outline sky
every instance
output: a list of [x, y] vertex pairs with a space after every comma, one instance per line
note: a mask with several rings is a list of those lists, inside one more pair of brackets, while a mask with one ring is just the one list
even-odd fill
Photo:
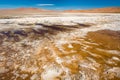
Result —
[[29, 7], [40, 8], [52, 10], [62, 10], [77, 9], [75, 10], [82, 9], [89, 9], [96, 8], [111, 7], [120, 7], [120, 0], [0, 0], [0, 7], [1, 9], [16, 8], [22, 8], [20, 7], [25, 8]]

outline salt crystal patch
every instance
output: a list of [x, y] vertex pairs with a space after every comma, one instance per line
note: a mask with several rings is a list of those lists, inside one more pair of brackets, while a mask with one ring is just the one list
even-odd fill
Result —
[[95, 70], [97, 69], [92, 65], [90, 64], [80, 64], [81, 67], [87, 68]]
[[120, 55], [120, 51], [116, 50], [111, 50], [101, 49], [97, 48], [97, 50], [106, 52], [110, 54], [113, 54]]
[[60, 64], [64, 61], [61, 59], [59, 58], [61, 57], [56, 57], [56, 62]]
[[48, 49], [48, 47], [44, 47], [44, 49]]
[[78, 24], [69, 22], [64, 22], [61, 24], [66, 25], [73, 25], [73, 26]]
[[43, 80], [53, 80], [57, 77], [60, 76], [61, 72], [58, 70], [52, 69], [48, 69], [47, 71], [42, 74], [42, 76]]
[[39, 76], [37, 74], [33, 74], [31, 78], [29, 79], [32, 80], [39, 80]]
[[107, 71], [108, 73], [112, 73], [113, 72], [117, 74], [115, 76], [120, 78], [120, 67], [114, 67], [112, 68]]
[[117, 57], [112, 57], [113, 60], [120, 61], [120, 59]]
[[4, 73], [8, 71], [9, 70], [4, 67], [0, 67], [0, 73]]
[[106, 63], [111, 64], [117, 65], [112, 59], [108, 59], [106, 62]]
[[44, 28], [44, 27], [40, 25], [39, 26], [37, 25], [33, 27], [39, 29], [37, 28], [42, 29]]
[[20, 76], [22, 79], [26, 79], [28, 76], [28, 74], [23, 74]]
[[100, 67], [100, 64], [94, 61], [92, 62], [82, 61], [80, 64], [81, 67], [87, 68], [95, 70], [98, 70], [96, 68]]
[[68, 44], [68, 48], [73, 48], [72, 44]]
[[24, 65], [23, 65], [21, 66], [20, 67], [21, 71], [32, 72], [30, 73], [35, 73], [40, 69], [38, 67], [34, 66], [28, 67]]

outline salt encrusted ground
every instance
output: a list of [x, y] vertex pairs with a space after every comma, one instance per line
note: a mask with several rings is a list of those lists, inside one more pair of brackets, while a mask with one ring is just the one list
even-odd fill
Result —
[[120, 78], [120, 30], [120, 14], [92, 14], [88, 13], [84, 14], [70, 14], [66, 13], [68, 14], [54, 15], [31, 15], [22, 17], [16, 16], [19, 18], [5, 19], [0, 19], [0, 80], [112, 80], [119, 80]]

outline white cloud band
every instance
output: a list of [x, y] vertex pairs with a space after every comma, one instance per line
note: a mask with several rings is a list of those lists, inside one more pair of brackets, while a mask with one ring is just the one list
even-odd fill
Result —
[[54, 4], [37, 4], [37, 6], [54, 6]]

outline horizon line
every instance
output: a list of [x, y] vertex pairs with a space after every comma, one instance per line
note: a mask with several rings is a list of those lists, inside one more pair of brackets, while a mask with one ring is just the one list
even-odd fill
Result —
[[58, 11], [61, 10], [87, 10], [94, 9], [107, 8], [120, 8], [120, 6], [109, 6], [107, 7], [99, 7], [91, 8], [87, 8], [81, 9], [83, 8], [75, 9], [58, 9], [60, 10], [56, 9], [57, 8], [53, 9], [50, 9], [37, 7], [20, 7], [8, 8], [0, 8], [0, 10], [15, 9], [26, 8], [33, 8], [38, 9], [51, 10], [58, 10]]

